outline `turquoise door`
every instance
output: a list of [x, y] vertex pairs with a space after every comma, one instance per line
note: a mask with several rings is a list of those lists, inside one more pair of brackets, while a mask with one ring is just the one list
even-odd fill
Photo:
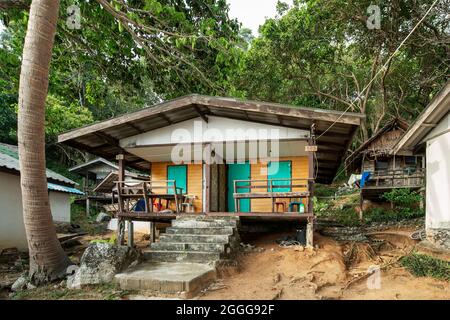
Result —
[[[185, 194], [187, 193], [187, 166], [185, 165], [177, 165], [175, 166], [168, 166], [167, 169], [167, 180], [175, 180], [175, 182], [177, 189], [182, 187], [182, 193]], [[172, 188], [169, 188], [168, 191], [169, 195], [174, 193]], [[173, 183], [168, 182], [168, 186], [173, 186]]]
[[[291, 161], [282, 161], [278, 162], [268, 162], [268, 179], [287, 179], [291, 179], [292, 175], [291, 165]], [[273, 192], [290, 192], [292, 188], [288, 185], [292, 184], [290, 180], [286, 180], [284, 181], [273, 181], [273, 187], [274, 185]], [[268, 185], [268, 191], [270, 191], [270, 185]], [[284, 186], [287, 185], [287, 187], [277, 187], [280, 186]]]
[[[250, 163], [241, 164], [227, 164], [227, 189], [228, 197], [227, 201], [228, 205], [228, 212], [235, 212], [235, 204], [233, 195], [234, 191], [234, 180], [250, 180], [251, 173], [250, 172]], [[250, 212], [250, 199], [241, 199], [239, 204], [240, 208], [240, 212]], [[240, 193], [250, 192], [250, 189], [246, 189], [242, 188], [237, 190]], [[243, 183], [239, 183], [240, 186], [244, 185]]]

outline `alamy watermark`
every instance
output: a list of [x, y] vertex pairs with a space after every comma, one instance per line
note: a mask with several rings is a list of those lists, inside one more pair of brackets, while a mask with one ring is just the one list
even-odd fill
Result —
[[68, 16], [66, 20], [66, 26], [70, 29], [81, 29], [81, 12], [80, 8], [76, 5], [72, 5], [67, 8], [66, 13], [67, 11]]
[[377, 5], [370, 5], [367, 9], [367, 14], [369, 15], [366, 21], [366, 25], [369, 30], [380, 29], [381, 27], [381, 10], [379, 6]]
[[271, 165], [269, 174], [277, 173], [278, 169], [277, 163], [280, 153], [280, 133], [279, 129], [249, 128], [225, 128], [221, 130], [217, 128], [205, 128], [202, 121], [195, 121], [192, 130], [185, 128], [178, 128], [172, 131], [171, 136], [171, 142], [175, 144], [171, 151], [171, 161], [175, 164], [199, 164], [204, 163], [208, 164], [241, 163], [266, 163], [274, 161], [273, 165]]

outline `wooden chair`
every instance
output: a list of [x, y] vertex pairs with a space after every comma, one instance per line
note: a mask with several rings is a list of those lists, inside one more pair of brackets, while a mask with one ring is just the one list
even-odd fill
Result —
[[280, 212], [286, 212], [286, 202], [284, 201], [275, 201], [276, 211], [277, 212], [279, 212], [279, 208], [280, 206], [282, 207], [282, 211]]

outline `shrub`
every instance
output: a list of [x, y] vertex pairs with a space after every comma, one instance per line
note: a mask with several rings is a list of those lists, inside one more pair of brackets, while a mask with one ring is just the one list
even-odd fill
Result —
[[415, 191], [411, 191], [410, 189], [406, 188], [397, 188], [399, 189], [394, 189], [389, 192], [384, 193], [381, 198], [386, 200], [392, 203], [396, 206], [398, 206], [402, 208], [406, 208], [417, 207], [419, 203], [424, 199], [421, 194]]
[[450, 281], [450, 262], [449, 262], [425, 255], [416, 253], [403, 257], [400, 261], [401, 265], [414, 275], [419, 277], [428, 276], [439, 279], [444, 280]]

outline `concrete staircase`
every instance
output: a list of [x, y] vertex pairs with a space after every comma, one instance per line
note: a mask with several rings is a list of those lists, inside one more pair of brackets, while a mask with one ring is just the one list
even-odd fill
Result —
[[209, 217], [201, 215], [191, 216], [181, 216], [172, 222], [172, 226], [166, 229], [166, 232], [159, 237], [159, 242], [152, 244], [150, 248], [143, 252], [146, 262], [115, 276], [122, 289], [131, 290], [144, 290], [153, 292], [157, 296], [174, 295], [184, 298], [192, 298], [217, 279], [216, 266], [233, 259], [239, 249], [240, 240], [238, 231], [239, 217]]
[[201, 216], [181, 216], [172, 222], [172, 226], [166, 229], [166, 233], [160, 235], [159, 242], [152, 244], [150, 249], [144, 252], [144, 256], [148, 261], [163, 262], [182, 262], [205, 263], [214, 265], [220, 261], [232, 259], [238, 249], [239, 243], [238, 225], [239, 221], [237, 217], [228, 217], [220, 218]]

